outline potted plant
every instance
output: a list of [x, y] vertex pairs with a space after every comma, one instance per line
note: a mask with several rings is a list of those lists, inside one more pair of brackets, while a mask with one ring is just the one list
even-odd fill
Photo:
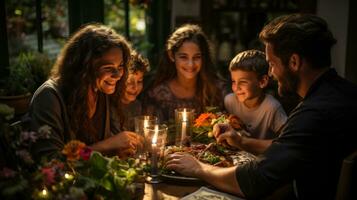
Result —
[[51, 66], [51, 61], [46, 55], [36, 52], [23, 52], [15, 59], [10, 63], [8, 76], [4, 79], [0, 81], [0, 102], [8, 105], [11, 107], [15, 108], [15, 114], [22, 114], [26, 112], [33, 92], [40, 85], [46, 80]]

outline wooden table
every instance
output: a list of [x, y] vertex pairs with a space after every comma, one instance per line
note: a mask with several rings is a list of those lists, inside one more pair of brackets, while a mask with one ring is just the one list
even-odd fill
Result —
[[202, 186], [198, 185], [193, 185], [189, 186], [181, 185], [177, 185], [166, 183], [162, 182], [164, 183], [155, 184], [151, 184], [145, 183], [145, 191], [144, 195], [143, 200], [176, 200], [196, 191], [197, 190]]

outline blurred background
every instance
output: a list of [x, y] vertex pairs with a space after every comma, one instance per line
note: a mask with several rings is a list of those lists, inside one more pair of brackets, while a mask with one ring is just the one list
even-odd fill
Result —
[[[352, 7], [356, 8], [355, 1], [349, 0], [210, 0], [1, 0], [0, 7], [0, 95], [10, 88], [6, 83], [11, 75], [22, 73], [22, 78], [17, 77], [13, 78], [15, 82], [21, 80], [27, 84], [25, 89], [31, 92], [45, 79], [52, 64], [70, 34], [83, 24], [90, 22], [100, 22], [112, 27], [129, 39], [137, 50], [149, 58], [153, 74], [161, 55], [168, 35], [178, 26], [185, 23], [195, 23], [201, 25], [213, 44], [214, 53], [218, 71], [226, 77], [228, 63], [238, 52], [253, 48], [259, 49], [263, 48], [257, 37], [259, 32], [266, 22], [280, 15], [299, 12], [316, 14], [327, 20], [338, 42], [333, 51], [333, 65], [341, 76], [357, 83], [357, 65], [353, 52], [357, 52], [356, 45], [356, 28], [352, 23], [353, 16]], [[30, 70], [20, 68], [24, 66], [31, 66]]]

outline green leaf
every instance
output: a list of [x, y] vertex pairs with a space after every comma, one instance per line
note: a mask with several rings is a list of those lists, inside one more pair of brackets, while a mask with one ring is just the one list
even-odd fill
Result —
[[98, 179], [102, 178], [107, 172], [107, 168], [109, 160], [109, 159], [104, 157], [98, 152], [93, 152], [91, 157], [90, 158], [89, 163], [90, 161], [90, 168], [91, 166], [90, 172], [92, 176]]
[[85, 191], [90, 189], [95, 188], [99, 186], [99, 181], [96, 180], [89, 177], [84, 176], [80, 175], [78, 177], [78, 181], [76, 183], [77, 186], [82, 188]]
[[113, 178], [114, 184], [118, 190], [119, 188], [123, 189], [124, 189], [124, 188], [127, 183], [127, 181], [124, 177], [114, 176]]
[[131, 168], [127, 170], [126, 177], [129, 183], [132, 183], [135, 179], [137, 175], [137, 173], [135, 169]]
[[114, 188], [113, 177], [108, 174], [106, 174], [100, 181], [100, 185], [104, 188], [109, 191], [114, 191], [115, 187]]

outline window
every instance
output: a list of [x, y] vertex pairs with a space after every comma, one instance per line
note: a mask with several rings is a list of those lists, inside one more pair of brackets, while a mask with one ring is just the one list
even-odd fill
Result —
[[[6, 13], [8, 40], [10, 63], [14, 61], [21, 53], [36, 51], [42, 51], [51, 58], [55, 58], [59, 52], [63, 45], [65, 40], [68, 36], [68, 8], [67, 1], [62, 1], [58, 2], [54, 0], [49, 0], [43, 1], [37, 9], [39, 9], [40, 13], [36, 13], [36, 3], [41, 3], [41, 1], [25, 0], [19, 0], [15, 1], [11, 0], [6, 0]], [[40, 27], [38, 26], [39, 18], [42, 18], [42, 23]], [[39, 31], [43, 31], [40, 34]]]
[[[132, 43], [134, 48], [147, 57], [147, 53], [152, 46], [148, 41], [146, 34], [146, 9], [149, 4], [145, 1], [140, 1], [118, 0], [104, 0], [104, 23], [115, 29], [119, 33], [125, 36]], [[128, 18], [127, 18], [126, 14], [129, 14]], [[127, 31], [126, 29], [130, 29]], [[125, 20], [128, 19], [128, 21]]]

